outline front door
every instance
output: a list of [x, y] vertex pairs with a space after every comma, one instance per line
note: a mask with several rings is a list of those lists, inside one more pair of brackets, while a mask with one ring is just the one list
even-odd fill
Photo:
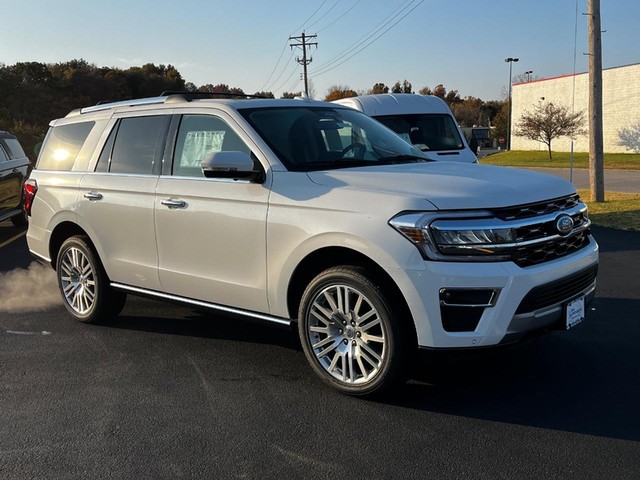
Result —
[[156, 193], [155, 214], [160, 281], [165, 292], [202, 301], [261, 312], [268, 312], [266, 288], [266, 221], [269, 192], [268, 183], [261, 183], [205, 178], [200, 167], [201, 160], [206, 154], [216, 151], [243, 151], [251, 155], [251, 149], [232, 126], [232, 120], [218, 115], [182, 115], [178, 129], [171, 170], [159, 178]]

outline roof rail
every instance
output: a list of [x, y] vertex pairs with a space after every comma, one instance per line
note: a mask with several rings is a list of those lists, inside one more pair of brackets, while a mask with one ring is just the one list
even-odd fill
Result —
[[213, 92], [191, 91], [185, 91], [169, 90], [161, 93], [161, 96], [180, 95], [184, 96], [187, 101], [192, 100], [190, 99], [207, 98], [227, 97], [230, 98], [269, 98], [261, 95], [256, 95], [240, 93], [226, 92]]
[[[175, 102], [178, 99], [175, 97], [160, 96], [156, 97], [129, 100], [107, 103], [99, 102], [97, 105], [80, 109], [81, 114], [107, 110], [119, 107], [159, 104], [165, 103], [171, 98], [171, 103]], [[186, 99], [182, 100], [186, 102]]]

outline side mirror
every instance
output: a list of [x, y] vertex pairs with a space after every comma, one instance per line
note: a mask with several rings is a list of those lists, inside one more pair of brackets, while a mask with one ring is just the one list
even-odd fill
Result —
[[236, 180], [246, 180], [253, 181], [262, 176], [262, 172], [255, 166], [254, 162], [246, 153], [238, 151], [221, 151], [208, 154], [202, 160], [201, 165], [203, 173], [206, 178], [226, 178]]

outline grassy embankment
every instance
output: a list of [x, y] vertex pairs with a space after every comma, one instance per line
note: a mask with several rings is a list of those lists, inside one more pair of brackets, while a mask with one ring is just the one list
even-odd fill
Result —
[[596, 225], [627, 230], [631, 230], [640, 231], [640, 194], [605, 192], [605, 203], [598, 203], [589, 201], [590, 195], [589, 190], [580, 190], [579, 193], [581, 197], [589, 207], [589, 215], [592, 222]]
[[[605, 192], [605, 203], [598, 203], [589, 201], [591, 193], [587, 190], [579, 190], [581, 197], [588, 205], [590, 217], [593, 223], [597, 225], [614, 228], [640, 231], [640, 194]], [[548, 159], [547, 151], [509, 151], [482, 158], [481, 163], [495, 165], [521, 167], [569, 168], [570, 154], [565, 152], [554, 152], [552, 161]], [[605, 168], [635, 170], [640, 170], [640, 154], [605, 154]], [[588, 153], [574, 153], [574, 168], [588, 168]]]
[[[553, 159], [549, 160], [547, 151], [510, 151], [496, 154], [490, 155], [481, 159], [481, 163], [485, 164], [506, 166], [523, 167], [531, 167], [568, 168], [570, 163], [570, 153], [566, 152], [553, 152]], [[605, 168], [616, 169], [640, 170], [640, 154], [624, 154], [610, 153], [604, 155], [604, 160]], [[588, 168], [588, 153], [582, 152], [576, 152], [574, 155], [574, 168]]]

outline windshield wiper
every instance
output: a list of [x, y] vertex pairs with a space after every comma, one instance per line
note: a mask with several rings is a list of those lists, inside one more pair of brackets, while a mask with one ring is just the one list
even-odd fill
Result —
[[377, 161], [349, 158], [342, 158], [326, 161], [308, 162], [297, 164], [295, 170], [302, 171], [307, 171], [329, 169], [336, 169], [376, 165]]
[[403, 154], [398, 154], [400, 155], [387, 156], [379, 158], [376, 162], [376, 164], [399, 164], [403, 163], [424, 162], [433, 162], [434, 160], [426, 157], [413, 155]]

